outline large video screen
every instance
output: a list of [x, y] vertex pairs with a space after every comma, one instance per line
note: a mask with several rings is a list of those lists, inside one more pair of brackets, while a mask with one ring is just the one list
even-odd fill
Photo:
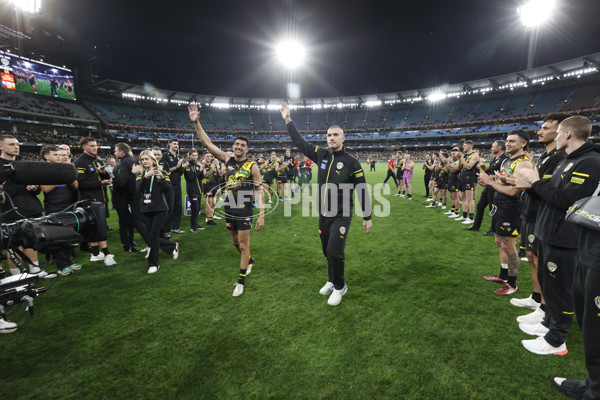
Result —
[[0, 76], [2, 88], [6, 89], [38, 94], [70, 100], [76, 100], [73, 75], [71, 70], [42, 62], [36, 61], [9, 53], [0, 50]]

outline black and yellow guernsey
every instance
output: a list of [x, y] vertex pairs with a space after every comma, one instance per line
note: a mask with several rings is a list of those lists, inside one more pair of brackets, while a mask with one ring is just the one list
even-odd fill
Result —
[[254, 194], [255, 186], [252, 176], [252, 167], [255, 162], [247, 159], [237, 161], [234, 157], [230, 157], [226, 164], [227, 170], [225, 189], [225, 195], [227, 199], [225, 203], [225, 210], [228, 215], [233, 212], [237, 216], [247, 216], [252, 215], [252, 210], [253, 204], [252, 195]]
[[[293, 121], [290, 121], [287, 126], [292, 142], [298, 147], [301, 152], [314, 162], [318, 169], [318, 210], [321, 216], [330, 217], [342, 216], [350, 217], [353, 210], [353, 192], [356, 188], [360, 205], [363, 212], [363, 218], [367, 220], [371, 219], [372, 210], [363, 169], [358, 160], [343, 150], [332, 152], [304, 140], [298, 131]], [[348, 200], [350, 215], [344, 215], [344, 199]], [[337, 190], [337, 197], [329, 194], [332, 190]], [[351, 189], [343, 186], [342, 184], [352, 184]], [[337, 205], [330, 203], [336, 198]]]

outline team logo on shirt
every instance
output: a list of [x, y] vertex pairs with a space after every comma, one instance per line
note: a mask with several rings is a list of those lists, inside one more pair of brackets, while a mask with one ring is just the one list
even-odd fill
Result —
[[549, 262], [547, 265], [548, 270], [552, 273], [554, 273], [557, 269], [558, 268], [556, 264], [552, 262]]
[[528, 234], [528, 240], [531, 244], [532, 243], [535, 241], [535, 236], [534, 234], [530, 234], [529, 236]]
[[336, 167], [338, 170], [343, 168], [344, 164], [342, 162], [338, 162], [336, 165]]
[[565, 167], [564, 172], [566, 172], [574, 165], [572, 162], [570, 163]]
[[596, 296], [598, 297], [595, 297], [594, 302], [597, 307], [600, 308], [600, 296]]
[[343, 226], [339, 228], [340, 235], [341, 233], [343, 236], [346, 232], [346, 228]]

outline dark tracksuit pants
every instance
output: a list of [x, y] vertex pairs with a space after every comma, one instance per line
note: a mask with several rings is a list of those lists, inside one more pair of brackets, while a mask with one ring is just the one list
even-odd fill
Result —
[[171, 229], [175, 230], [180, 229], [181, 220], [182, 216], [182, 190], [181, 185], [173, 185], [171, 191], [174, 195], [173, 199], [173, 203], [171, 223]]
[[121, 242], [124, 249], [128, 249], [132, 247], [133, 231], [133, 222], [131, 213], [129, 209], [129, 205], [126, 200], [113, 197], [113, 205], [117, 212], [119, 221], [119, 233]]
[[190, 222], [190, 228], [195, 229], [199, 227], [198, 220], [199, 212], [200, 214], [202, 195], [196, 195], [188, 193], [188, 197], [190, 202], [191, 209]]
[[146, 227], [148, 230], [148, 235], [150, 251], [148, 262], [148, 266], [159, 266], [158, 256], [159, 250], [163, 250], [166, 254], [172, 254], [176, 247], [175, 243], [161, 237], [160, 236], [160, 231], [164, 225], [165, 220], [167, 216], [167, 211], [161, 211], [159, 212], [143, 213], [144, 222]]
[[328, 281], [334, 284], [335, 289], [340, 290], [345, 286], [344, 271], [345, 253], [344, 253], [347, 236], [349, 232], [351, 221], [351, 217], [327, 217], [319, 216], [319, 230], [323, 253], [327, 257], [328, 265]]
[[397, 182], [395, 173], [392, 171], [391, 171], [388, 169], [386, 178], [383, 183], [385, 184], [391, 178], [393, 178], [393, 180], [397, 187], [398, 187], [398, 182]]
[[[491, 210], [493, 202], [493, 198], [495, 191], [492, 189], [486, 186], [482, 192], [479, 200], [476, 207], [476, 214], [474, 222], [474, 228], [478, 230], [481, 226], [486, 207], [487, 207]], [[492, 229], [490, 226], [490, 232]]]
[[429, 187], [429, 183], [431, 179], [432, 173], [432, 171], [428, 169], [427, 168], [424, 177], [424, 181], [426, 192], [426, 196], [429, 197], [430, 197]]
[[544, 337], [547, 342], [552, 346], [557, 347], [565, 343], [568, 333], [573, 321], [574, 311], [572, 291], [573, 283], [573, 278], [578, 257], [578, 249], [559, 248], [540, 241], [539, 245], [541, 250], [538, 256], [538, 270], [542, 270], [542, 291], [546, 304], [546, 314], [542, 324], [551, 329]]
[[600, 300], [595, 300], [600, 298], [600, 270], [589, 268], [579, 262], [575, 270], [573, 285], [573, 297], [576, 316], [582, 332], [585, 353], [586, 367], [588, 371], [588, 375], [583, 383], [587, 390], [584, 395], [584, 399], [600, 399], [600, 339]]

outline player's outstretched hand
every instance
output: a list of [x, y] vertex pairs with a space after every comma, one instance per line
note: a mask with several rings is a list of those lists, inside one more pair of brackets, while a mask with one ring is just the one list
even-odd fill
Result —
[[259, 217], [256, 222], [256, 231], [260, 231], [263, 228], [264, 224], [264, 217]]
[[365, 233], [366, 234], [370, 233], [372, 229], [372, 221], [371, 219], [369, 220], [364, 220], [363, 223], [363, 229]]
[[196, 103], [192, 103], [188, 105], [188, 106], [189, 115], [191, 122], [198, 122], [200, 113], [198, 110], [198, 107]]
[[291, 114], [289, 106], [287, 103], [288, 102], [282, 102], [281, 113], [283, 119], [287, 122], [290, 120], [291, 120]]

